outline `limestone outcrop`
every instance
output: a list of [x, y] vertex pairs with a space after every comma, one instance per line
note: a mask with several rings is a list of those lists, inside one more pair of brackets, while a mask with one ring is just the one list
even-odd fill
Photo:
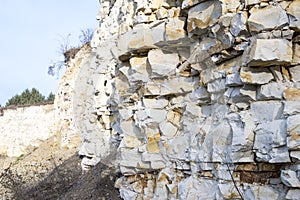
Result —
[[53, 104], [49, 104], [45, 105], [28, 106], [9, 108], [2, 110], [2, 114], [0, 117], [0, 156], [16, 157], [20, 156], [25, 153], [26, 148], [31, 147], [36, 148], [41, 143], [53, 135], [54, 125], [54, 108]]
[[64, 126], [79, 134], [83, 142], [79, 152], [83, 159], [82, 164], [84, 170], [100, 162], [117, 166], [122, 175], [115, 184], [123, 199], [297, 199], [300, 195], [299, 177], [300, 157], [300, 98], [299, 1], [272, 1], [250, 0], [242, 1], [210, 0], [206, 1], [194, 0], [160, 0], [138, 1], [116, 0], [112, 1], [100, 0], [99, 26], [88, 50], [83, 48], [69, 64], [67, 71], [71, 78], [64, 78], [56, 99], [60, 108], [59, 114], [66, 112], [63, 119]]

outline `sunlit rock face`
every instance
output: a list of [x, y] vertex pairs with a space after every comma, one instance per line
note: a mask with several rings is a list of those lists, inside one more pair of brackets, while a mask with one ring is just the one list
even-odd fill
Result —
[[123, 199], [240, 199], [294, 199], [299, 196], [300, 138], [300, 87], [299, 30], [298, 1], [264, 1], [256, 0], [238, 1], [216, 0], [203, 1], [182, 0], [174, 1], [164, 0], [134, 1], [122, 0], [108, 1], [100, 0], [99, 25], [89, 48], [83, 48], [69, 64], [67, 71], [71, 80], [63, 79], [57, 103], [65, 117], [62, 121], [70, 132], [81, 135], [82, 145], [78, 153], [83, 156], [82, 165], [85, 170], [99, 162], [115, 165], [122, 175], [115, 184]]
[[54, 135], [54, 121], [55, 123], [54, 116], [54, 107], [52, 103], [47, 105], [25, 106], [21, 107], [7, 108], [1, 111], [0, 120], [0, 156], [16, 157], [20, 156], [25, 153], [27, 148], [34, 148], [38, 147], [41, 143], [53, 135]]

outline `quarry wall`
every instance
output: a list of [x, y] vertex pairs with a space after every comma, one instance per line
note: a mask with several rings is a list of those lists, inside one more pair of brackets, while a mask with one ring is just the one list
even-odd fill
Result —
[[80, 59], [84, 60], [74, 82], [74, 89], [69, 99], [73, 99], [70, 105], [74, 110], [73, 121], [80, 125], [76, 129], [81, 136], [83, 143], [79, 153], [83, 156], [83, 166], [91, 166], [98, 162], [106, 162], [113, 154], [115, 163], [122, 175], [116, 183], [121, 195], [125, 199], [295, 199], [300, 195], [299, 156], [300, 89], [299, 42], [299, 1], [267, 1], [253, 0], [241, 1], [211, 0], [207, 1], [195, 0], [172, 1], [164, 0], [140, 1], [130, 1], [122, 0], [108, 1], [100, 0], [99, 26], [91, 43], [91, 52], [71, 61], [71, 65]]
[[118, 0], [110, 1], [100, 0], [99, 25], [90, 46], [84, 46], [69, 63], [65, 74], [60, 83], [55, 101], [56, 115], [55, 125], [57, 130], [61, 130], [63, 142], [67, 143], [74, 135], [80, 135], [82, 142], [79, 152], [82, 158], [82, 169], [87, 169], [101, 162], [108, 165], [116, 166], [121, 175], [115, 184], [123, 199], [297, 199], [300, 195], [300, 17], [300, 1], [260, 0], [176, 0]]
[[48, 104], [46, 105], [27, 106], [19, 107], [9, 108], [2, 110], [2, 113], [0, 117], [0, 155], [4, 156], [15, 157], [19, 156], [25, 153], [26, 148], [31, 147], [38, 147], [41, 142], [49, 138], [53, 133], [54, 124], [55, 120], [54, 119], [55, 113], [53, 104]]

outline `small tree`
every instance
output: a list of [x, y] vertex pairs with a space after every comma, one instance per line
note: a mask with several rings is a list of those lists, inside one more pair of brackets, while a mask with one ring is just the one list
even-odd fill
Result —
[[54, 102], [55, 96], [51, 91], [46, 100], [46, 102]]
[[20, 95], [17, 94], [7, 101], [6, 106], [13, 105], [30, 105], [38, 103], [42, 103], [45, 102], [45, 98], [37, 89], [33, 88], [32, 87], [31, 91], [28, 89], [24, 90]]

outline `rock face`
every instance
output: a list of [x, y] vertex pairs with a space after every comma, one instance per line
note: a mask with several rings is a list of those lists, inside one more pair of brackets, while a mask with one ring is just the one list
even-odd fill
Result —
[[5, 156], [13, 157], [17, 157], [25, 153], [25, 149], [30, 146], [33, 147], [38, 147], [41, 142], [44, 141], [54, 134], [54, 121], [55, 123], [54, 117], [55, 113], [53, 104], [48, 104], [50, 105], [45, 105], [25, 107], [17, 107], [3, 110], [3, 114], [0, 118], [0, 155]]
[[61, 127], [73, 134], [80, 134], [83, 142], [79, 152], [82, 157], [82, 165], [85, 170], [99, 162], [116, 165], [122, 175], [115, 184], [123, 199], [241, 199], [292, 199], [299, 194], [300, 146], [300, 128], [299, 105], [300, 93], [299, 70], [299, 1], [262, 1], [258, 0], [236, 1], [218, 0], [200, 1], [184, 0], [176, 1], [162, 0], [136, 1], [118, 0], [112, 1], [100, 0], [99, 26], [88, 49], [83, 48], [69, 64], [66, 77], [63, 79], [56, 99]]

